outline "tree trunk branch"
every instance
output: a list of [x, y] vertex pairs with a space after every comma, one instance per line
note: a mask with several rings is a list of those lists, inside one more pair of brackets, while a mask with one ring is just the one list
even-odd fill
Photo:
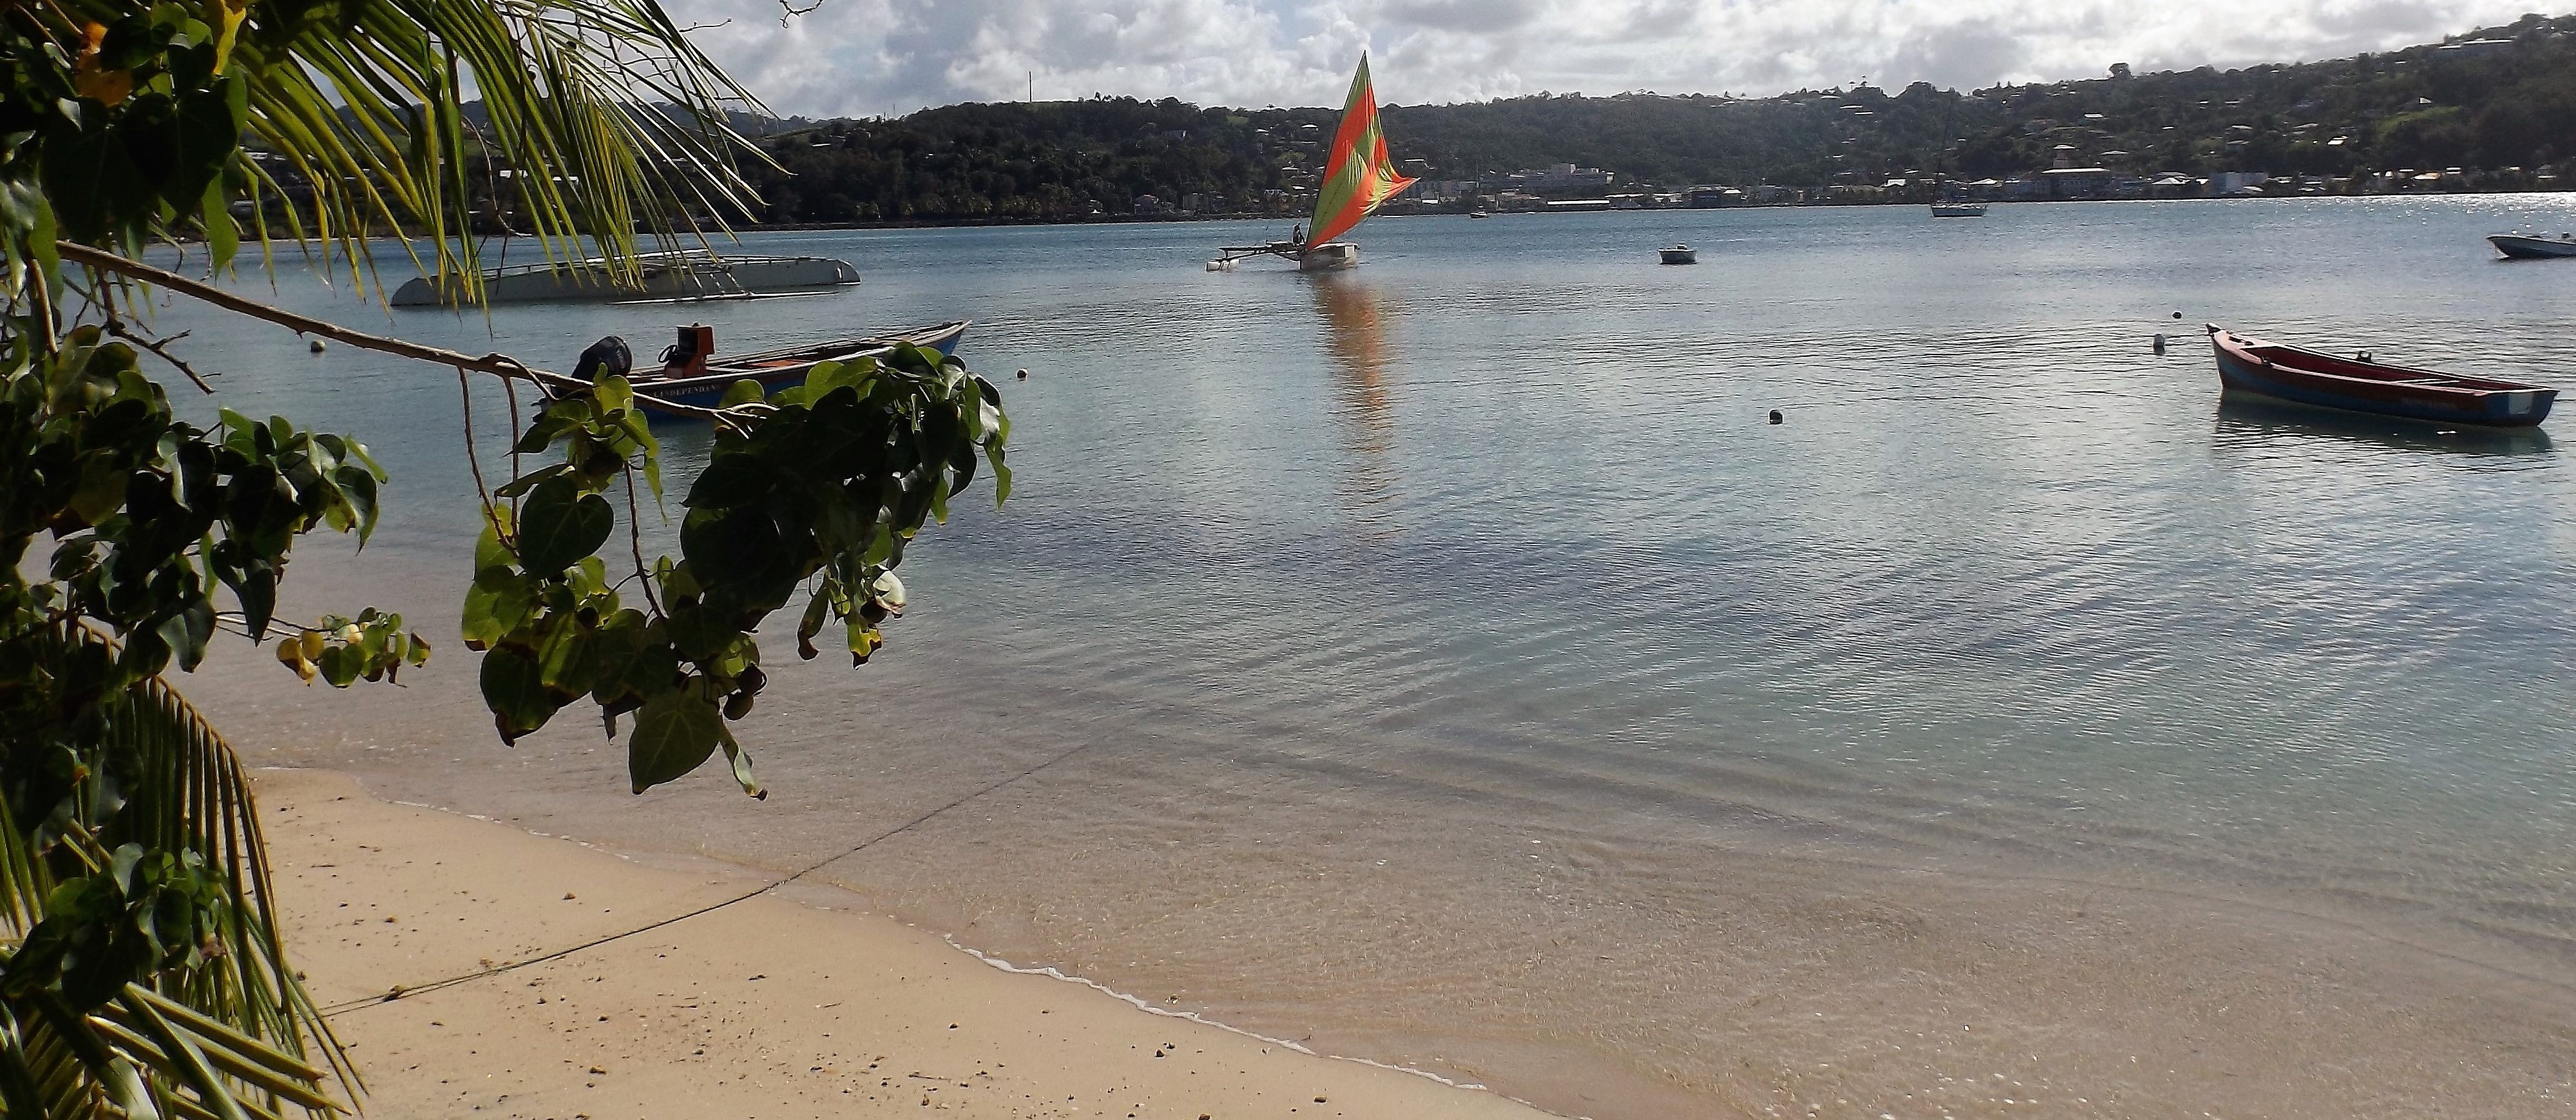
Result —
[[[504, 354], [493, 353], [477, 357], [462, 352], [359, 331], [260, 302], [184, 276], [93, 247], [59, 240], [56, 247], [61, 258], [104, 272], [113, 273], [164, 288], [242, 315], [284, 326], [300, 334], [318, 335], [356, 347], [451, 367], [509, 378], [522, 378], [547, 389], [586, 395], [591, 384], [573, 377], [532, 368]], [[717, 419], [717, 410], [666, 402], [655, 402], [664, 411], [700, 419]]]

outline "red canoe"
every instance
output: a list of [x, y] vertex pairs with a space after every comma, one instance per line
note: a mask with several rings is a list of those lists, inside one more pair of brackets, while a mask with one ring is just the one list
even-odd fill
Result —
[[2267, 343], [2208, 325], [2221, 381], [2227, 390], [2249, 392], [2302, 404], [2436, 422], [2499, 427], [2527, 427], [2541, 424], [2553, 406], [2556, 389], [2517, 382], [2381, 364], [2363, 357], [2346, 358], [2297, 347]]

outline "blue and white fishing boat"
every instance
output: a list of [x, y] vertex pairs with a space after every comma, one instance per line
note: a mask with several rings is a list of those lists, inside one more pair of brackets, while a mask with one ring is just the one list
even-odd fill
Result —
[[766, 392], [802, 382], [812, 368], [825, 361], [847, 362], [865, 358], [883, 358], [899, 345], [907, 343], [938, 352], [943, 358], [953, 354], [971, 320], [960, 320], [872, 337], [848, 339], [757, 352], [714, 360], [712, 331], [704, 327], [680, 327], [680, 343], [669, 349], [659, 370], [636, 370], [628, 375], [639, 405], [651, 411], [670, 413], [666, 405], [716, 407], [735, 384], [745, 380], [758, 381]]

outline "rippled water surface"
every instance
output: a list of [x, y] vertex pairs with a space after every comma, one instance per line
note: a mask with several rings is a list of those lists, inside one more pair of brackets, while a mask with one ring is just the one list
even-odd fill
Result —
[[[220, 700], [282, 760], [351, 765], [393, 791], [587, 836], [794, 869], [968, 798], [826, 869], [876, 905], [988, 950], [1314, 1045], [1483, 1081], [1571, 1114], [1801, 1111], [1820, 1097], [1899, 1116], [1990, 1113], [2017, 1090], [2069, 1114], [2415, 1115], [2437, 1099], [2478, 1115], [2543, 1115], [2566, 1105], [2576, 1040], [2576, 748], [2567, 459], [2546, 434], [2495, 436], [2220, 400], [2201, 322], [2398, 361], [2576, 385], [2576, 262], [2494, 262], [2481, 233], [2576, 226], [2572, 197], [1999, 206], [1977, 221], [1877, 208], [1394, 219], [1363, 228], [1364, 267], [1321, 279], [1258, 263], [1210, 274], [1198, 262], [1267, 224], [757, 234], [748, 248], [851, 258], [866, 284], [821, 298], [693, 307], [511, 307], [491, 317], [383, 312], [281, 270], [280, 298], [367, 326], [558, 366], [601, 333], [658, 344], [675, 315], [713, 323], [724, 350], [957, 316], [977, 319], [962, 354], [1005, 384], [1020, 488], [1003, 510], [967, 500], [904, 569], [916, 606], [877, 665], [796, 669], [749, 725], [776, 798], [751, 804], [715, 774], [628, 799], [613, 749], [580, 719], [506, 752], [479, 729], [464, 655], [395, 699], [313, 696], [246, 669]], [[450, 619], [472, 517], [450, 376], [173, 311], [227, 375], [227, 403], [352, 431], [397, 472], [388, 527], [362, 564], [314, 585]], [[1698, 267], [1658, 267], [1654, 247], [1696, 244]]]

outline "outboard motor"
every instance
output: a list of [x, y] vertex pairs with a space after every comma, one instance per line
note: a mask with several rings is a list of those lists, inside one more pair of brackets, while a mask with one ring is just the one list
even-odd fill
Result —
[[595, 384], [607, 376], [625, 377], [630, 374], [632, 366], [631, 350], [621, 336], [608, 336], [591, 345], [578, 358], [573, 371], [573, 377]]

